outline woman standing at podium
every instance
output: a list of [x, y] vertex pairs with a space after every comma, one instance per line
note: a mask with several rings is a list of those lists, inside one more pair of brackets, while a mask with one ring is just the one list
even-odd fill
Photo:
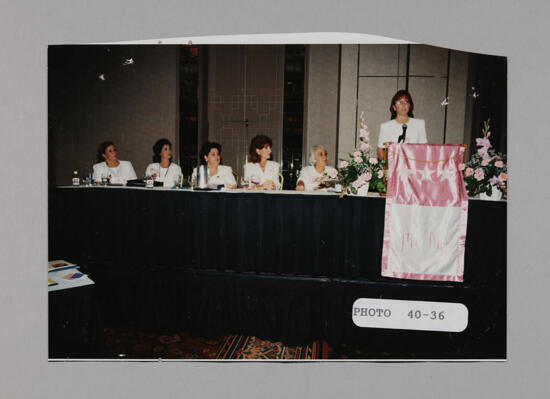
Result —
[[425, 127], [425, 121], [422, 119], [417, 119], [413, 117], [414, 104], [411, 96], [409, 92], [405, 90], [399, 90], [392, 98], [390, 106], [391, 120], [380, 125], [380, 131], [378, 139], [378, 144], [377, 155], [379, 159], [383, 159], [385, 151], [384, 143], [388, 142], [419, 143], [427, 143], [427, 137]]

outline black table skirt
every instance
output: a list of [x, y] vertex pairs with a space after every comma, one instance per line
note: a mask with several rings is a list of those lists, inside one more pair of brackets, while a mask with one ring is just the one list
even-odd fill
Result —
[[84, 286], [49, 292], [48, 296], [49, 314], [49, 332], [48, 336], [49, 346], [49, 358], [81, 358], [96, 357], [102, 353], [103, 347], [103, 326], [97, 301], [94, 285]]
[[[197, 334], [212, 335], [230, 332], [241, 332], [291, 344], [326, 338], [331, 343], [370, 343], [381, 350], [388, 347], [405, 357], [412, 350], [421, 357], [500, 358], [505, 356], [506, 202], [470, 201], [465, 260], [465, 283], [413, 281], [380, 277], [385, 199], [375, 198], [247, 193], [219, 193], [97, 188], [57, 188], [50, 195], [50, 258], [69, 259], [85, 266], [96, 283], [105, 324], [116, 324], [156, 330], [193, 329]], [[351, 322], [351, 306], [360, 297], [463, 302], [470, 311], [469, 327], [462, 333], [440, 333], [358, 328]]]
[[[50, 223], [50, 257], [65, 257], [81, 262], [89, 261], [189, 268], [208, 270], [286, 274], [318, 277], [363, 278], [372, 281], [389, 280], [380, 276], [385, 200], [381, 198], [369, 198], [310, 195], [209, 193], [98, 188], [55, 189], [51, 200], [52, 212]], [[470, 201], [465, 258], [465, 284], [487, 283], [506, 270], [506, 202]]]

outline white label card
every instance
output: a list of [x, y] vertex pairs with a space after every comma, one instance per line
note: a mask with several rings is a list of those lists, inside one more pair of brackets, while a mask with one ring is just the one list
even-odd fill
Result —
[[461, 303], [417, 301], [387, 299], [359, 298], [354, 303], [352, 309], [352, 317], [354, 324], [361, 327], [413, 330], [457, 332], [464, 331], [468, 324], [468, 309]]

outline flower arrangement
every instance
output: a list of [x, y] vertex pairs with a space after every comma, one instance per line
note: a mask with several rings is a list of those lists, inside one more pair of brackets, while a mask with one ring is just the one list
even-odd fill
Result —
[[339, 179], [345, 193], [350, 193], [357, 194], [359, 189], [366, 185], [372, 191], [376, 191], [382, 193], [386, 193], [386, 187], [384, 183], [384, 169], [385, 161], [379, 161], [376, 156], [371, 156], [370, 153], [371, 148], [368, 127], [365, 123], [363, 113], [360, 114], [360, 148], [349, 154], [349, 160], [345, 160], [341, 159], [339, 166]]
[[339, 182], [338, 177], [338, 173], [335, 169], [331, 169], [331, 171], [329, 172], [323, 172], [323, 173], [320, 177], [315, 179], [314, 181], [319, 183], [317, 188], [314, 189], [316, 190], [334, 187]]
[[463, 171], [466, 188], [469, 196], [472, 197], [482, 193], [491, 196], [495, 187], [502, 192], [505, 197], [507, 193], [507, 174], [506, 157], [503, 153], [498, 153], [491, 145], [489, 138], [491, 134], [490, 130], [490, 118], [484, 124], [482, 131], [483, 138], [476, 138], [477, 151], [466, 164], [461, 163], [458, 168]]

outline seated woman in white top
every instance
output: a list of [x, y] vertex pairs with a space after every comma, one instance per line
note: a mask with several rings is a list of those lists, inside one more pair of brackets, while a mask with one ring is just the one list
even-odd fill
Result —
[[167, 139], [163, 138], [158, 140], [153, 147], [153, 162], [147, 166], [145, 173], [146, 176], [151, 176], [155, 182], [162, 182], [164, 187], [172, 187], [179, 182], [180, 177], [182, 173], [180, 166], [172, 162], [172, 143]]
[[427, 137], [425, 127], [425, 121], [422, 119], [415, 119], [413, 114], [414, 106], [412, 98], [409, 92], [405, 90], [399, 90], [393, 97], [390, 104], [391, 120], [380, 125], [380, 131], [378, 139], [378, 146], [377, 155], [379, 159], [384, 159], [384, 143], [388, 142], [421, 143], [427, 143]]
[[244, 179], [251, 183], [250, 189], [265, 190], [270, 190], [279, 189], [280, 185], [279, 178], [279, 163], [267, 160], [271, 157], [272, 149], [272, 142], [269, 137], [262, 135], [257, 135], [252, 140], [249, 149], [249, 155], [248, 162], [244, 166]]
[[[219, 143], [213, 142], [207, 142], [201, 147], [200, 156], [201, 164], [206, 164], [208, 172], [208, 186], [214, 186], [223, 185], [227, 188], [236, 188], [237, 184], [231, 168], [230, 166], [220, 165], [222, 147]], [[192, 180], [195, 181], [197, 173], [196, 167], [193, 171]]]
[[137, 178], [136, 174], [132, 165], [129, 161], [118, 160], [117, 156], [117, 152], [114, 142], [107, 141], [100, 144], [97, 153], [98, 163], [93, 165], [93, 180], [97, 182], [101, 182], [103, 176], [109, 178], [110, 183], [117, 184], [126, 184], [127, 180], [132, 180]]
[[321, 146], [313, 146], [310, 151], [309, 162], [310, 165], [303, 168], [299, 174], [296, 190], [301, 191], [312, 191], [318, 189], [320, 182], [324, 174], [332, 178], [336, 178], [337, 174], [336, 169], [327, 165], [328, 161], [327, 150]]

